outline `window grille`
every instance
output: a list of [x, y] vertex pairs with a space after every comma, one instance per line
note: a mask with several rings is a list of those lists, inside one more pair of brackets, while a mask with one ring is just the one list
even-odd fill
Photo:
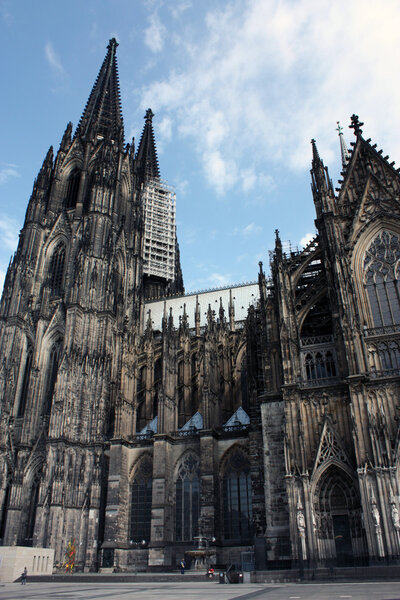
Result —
[[133, 480], [131, 484], [131, 501], [130, 524], [130, 541], [135, 542], [150, 541], [151, 529], [152, 486], [152, 461], [147, 457], [142, 460]]

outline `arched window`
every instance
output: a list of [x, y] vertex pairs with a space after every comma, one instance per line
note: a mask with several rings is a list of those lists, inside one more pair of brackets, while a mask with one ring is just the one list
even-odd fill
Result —
[[196, 456], [192, 454], [186, 454], [179, 468], [176, 483], [176, 541], [190, 541], [198, 535], [198, 524], [200, 508], [200, 495], [199, 490], [200, 486], [199, 477], [199, 462]]
[[76, 207], [77, 200], [79, 188], [80, 178], [80, 172], [78, 169], [74, 169], [71, 173], [68, 180], [67, 187], [67, 191], [65, 201], [65, 206], [66, 210], [73, 209]]
[[[7, 520], [9, 504], [10, 502], [11, 482], [8, 480], [5, 492], [1, 515], [0, 526], [0, 540], [4, 540], [5, 533], [6, 529]], [[0, 541], [0, 544], [2, 544], [2, 541]]]
[[377, 236], [369, 247], [365, 254], [364, 263], [364, 283], [369, 300], [373, 326], [378, 327], [400, 324], [399, 266], [400, 256], [400, 242], [398, 236], [384, 230]]
[[252, 534], [252, 497], [251, 486], [250, 465], [247, 459], [241, 451], [235, 450], [228, 459], [223, 478], [223, 509], [224, 539], [248, 540]]
[[247, 358], [245, 353], [241, 362], [240, 379], [241, 403], [242, 408], [246, 410], [248, 409], [248, 388], [247, 365]]
[[141, 429], [145, 426], [146, 422], [146, 382], [147, 370], [146, 366], [142, 366], [139, 370], [138, 373], [136, 385], [136, 395], [137, 417], [137, 431], [141, 431]]
[[37, 473], [33, 481], [31, 488], [29, 497], [29, 501], [27, 505], [27, 512], [26, 516], [25, 529], [23, 537], [23, 546], [32, 546], [33, 542], [33, 537], [36, 518], [38, 499], [39, 499], [40, 479], [40, 475], [41, 474]]
[[21, 418], [24, 414], [28, 395], [29, 385], [29, 381], [32, 364], [33, 353], [33, 349], [31, 345], [28, 345], [26, 356], [25, 364], [24, 373], [21, 391], [19, 403], [17, 416]]
[[161, 386], [162, 380], [162, 365], [161, 358], [158, 358], [154, 364], [154, 384], [153, 407], [153, 411], [152, 418], [157, 417], [158, 407], [158, 403], [159, 391]]
[[197, 353], [193, 353], [191, 359], [191, 413], [193, 414], [197, 411], [198, 407], [198, 364]]
[[46, 380], [46, 389], [42, 415], [46, 416], [50, 415], [51, 408], [53, 395], [57, 377], [62, 340], [58, 339], [52, 347], [50, 351]]
[[63, 278], [65, 259], [65, 248], [64, 243], [60, 242], [55, 249], [51, 257], [49, 269], [49, 280], [51, 292], [51, 296], [60, 296], [62, 293], [62, 288]]
[[185, 416], [184, 393], [184, 365], [183, 360], [179, 360], [177, 367], [177, 389], [178, 411], [178, 424], [180, 427], [184, 424], [186, 415]]
[[147, 456], [141, 460], [136, 471], [130, 487], [130, 495], [131, 499], [130, 508], [130, 540], [134, 542], [140, 542], [144, 541], [148, 542], [150, 540], [151, 524], [152, 490], [152, 475], [153, 467], [151, 458]]

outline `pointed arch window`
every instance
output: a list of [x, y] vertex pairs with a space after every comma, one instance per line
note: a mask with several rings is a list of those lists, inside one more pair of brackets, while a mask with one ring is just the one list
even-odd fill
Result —
[[136, 386], [136, 394], [137, 416], [137, 426], [136, 428], [138, 432], [145, 426], [146, 422], [146, 384], [147, 370], [146, 366], [142, 366], [138, 372]]
[[68, 179], [67, 186], [67, 191], [65, 201], [65, 206], [66, 210], [74, 209], [76, 206], [78, 195], [80, 180], [81, 175], [79, 170], [76, 167], [71, 173]]
[[158, 408], [158, 401], [159, 393], [162, 381], [162, 365], [161, 358], [158, 358], [154, 364], [154, 383], [153, 406], [153, 412], [152, 417], [157, 416]]
[[24, 371], [23, 379], [20, 397], [17, 416], [20, 417], [24, 416], [28, 394], [30, 374], [32, 365], [33, 349], [29, 343], [27, 350]]
[[245, 353], [241, 362], [240, 379], [241, 401], [240, 405], [247, 411], [248, 405], [248, 388], [247, 365], [247, 357]]
[[37, 473], [33, 481], [31, 488], [29, 497], [29, 501], [27, 505], [27, 512], [26, 516], [25, 529], [23, 537], [23, 546], [33, 546], [33, 539], [39, 495], [40, 483], [40, 473]]
[[185, 456], [179, 468], [176, 483], [176, 541], [191, 541], [197, 536], [199, 531], [198, 526], [200, 507], [200, 492], [199, 469], [199, 462], [197, 457], [190, 453]]
[[58, 369], [60, 354], [61, 350], [62, 340], [58, 339], [53, 345], [50, 351], [47, 371], [45, 399], [44, 398], [43, 413], [42, 411], [43, 416], [49, 416], [51, 409], [53, 395], [57, 378]]
[[250, 465], [248, 460], [241, 451], [237, 450], [230, 456], [226, 465], [223, 480], [223, 509], [224, 539], [248, 540], [252, 534], [252, 499], [251, 486]]
[[65, 246], [61, 241], [54, 250], [50, 260], [49, 273], [49, 280], [51, 292], [51, 296], [61, 296], [65, 261]]
[[193, 353], [191, 359], [191, 391], [192, 415], [198, 408], [198, 375], [199, 377], [198, 370], [198, 360], [197, 353]]
[[400, 241], [398, 236], [386, 231], [382, 231], [374, 240], [369, 247], [365, 254], [364, 263], [364, 283], [370, 306], [372, 321], [374, 327], [382, 327], [400, 324], [400, 301], [399, 278], [400, 250]]
[[3, 504], [1, 513], [0, 526], [0, 544], [2, 544], [2, 540], [4, 540], [6, 529], [8, 512], [10, 500], [11, 486], [11, 482], [8, 480], [4, 496]]
[[152, 477], [153, 467], [151, 458], [147, 456], [141, 460], [136, 471], [130, 487], [130, 540], [133, 542], [149, 541], [151, 533], [151, 519], [152, 497]]

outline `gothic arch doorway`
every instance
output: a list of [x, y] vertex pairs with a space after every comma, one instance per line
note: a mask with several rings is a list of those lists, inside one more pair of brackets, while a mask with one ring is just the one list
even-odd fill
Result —
[[336, 465], [332, 465], [323, 472], [318, 481], [314, 493], [314, 509], [317, 550], [318, 560], [327, 563], [334, 563], [338, 566], [349, 566], [363, 563], [367, 554], [365, 533], [362, 523], [362, 511], [358, 483], [343, 469]]

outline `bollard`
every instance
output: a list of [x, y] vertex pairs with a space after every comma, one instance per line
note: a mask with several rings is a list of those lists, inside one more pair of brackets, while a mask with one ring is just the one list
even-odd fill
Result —
[[223, 572], [219, 572], [219, 584], [225, 584], [225, 573]]

